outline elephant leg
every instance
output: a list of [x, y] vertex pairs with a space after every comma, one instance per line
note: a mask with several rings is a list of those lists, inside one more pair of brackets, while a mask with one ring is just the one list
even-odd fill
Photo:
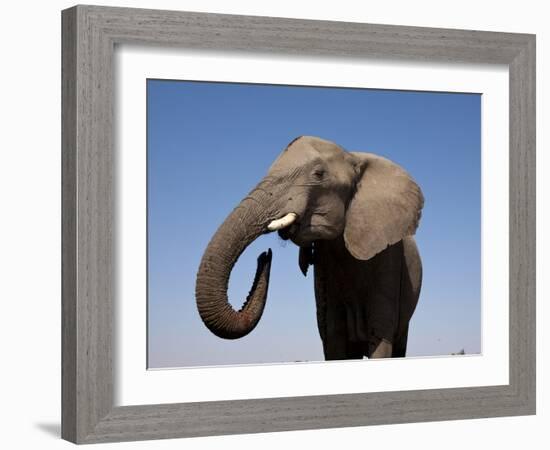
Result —
[[324, 355], [326, 360], [338, 360], [347, 359], [348, 347], [347, 324], [347, 319], [346, 308], [340, 303], [328, 301], [326, 307], [326, 322], [323, 343]]
[[404, 332], [396, 339], [393, 348], [392, 357], [405, 357], [406, 353], [407, 344], [408, 336], [408, 324], [405, 328]]
[[348, 339], [352, 342], [366, 342], [368, 339], [368, 325], [366, 309], [364, 303], [357, 301], [346, 301], [345, 304], [347, 319], [347, 327]]
[[347, 344], [347, 348], [346, 359], [363, 359], [364, 354], [365, 356], [364, 346], [362, 342], [352, 342], [348, 341]]
[[336, 336], [338, 337], [327, 338], [324, 342], [323, 340], [323, 345], [325, 360], [340, 360], [347, 359], [348, 350], [348, 346], [345, 337]]
[[363, 320], [357, 314], [354, 305], [344, 304], [333, 305], [333, 308], [328, 307], [329, 316], [333, 319], [327, 321], [327, 332], [323, 343], [325, 358], [327, 360], [352, 359], [362, 359], [367, 353], [365, 350], [365, 339], [361, 339], [364, 333]]

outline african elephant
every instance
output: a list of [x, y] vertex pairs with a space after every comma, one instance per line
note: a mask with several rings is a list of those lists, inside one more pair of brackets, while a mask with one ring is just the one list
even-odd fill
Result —
[[283, 240], [289, 239], [299, 247], [299, 266], [305, 276], [309, 265], [313, 265], [318, 327], [326, 360], [359, 358], [398, 357], [405, 356], [409, 323], [419, 298], [422, 274], [421, 261], [413, 235], [417, 229], [424, 201], [422, 191], [405, 170], [389, 160], [371, 153], [348, 152], [335, 143], [317, 137], [301, 136], [292, 141], [274, 162], [266, 175], [229, 215], [212, 237], [202, 257], [196, 280], [196, 300], [199, 313], [206, 326], [217, 336], [227, 339], [237, 339], [251, 332], [260, 320], [266, 302], [271, 262], [271, 248], [258, 257], [257, 269], [249, 295], [239, 311], [233, 309], [227, 298], [229, 276], [236, 261], [247, 246], [262, 234], [277, 231]]

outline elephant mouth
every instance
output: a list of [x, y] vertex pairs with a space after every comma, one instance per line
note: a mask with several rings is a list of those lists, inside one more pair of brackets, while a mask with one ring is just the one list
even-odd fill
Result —
[[268, 231], [277, 231], [282, 240], [287, 240], [293, 237], [300, 227], [300, 223], [298, 220], [298, 214], [291, 212], [280, 218], [270, 222], [267, 227]]
[[278, 233], [279, 237], [283, 240], [286, 241], [295, 237], [300, 226], [299, 222], [294, 224], [286, 228], [279, 230]]
[[289, 240], [299, 247], [306, 246], [310, 244], [315, 240], [315, 236], [311, 233], [311, 229], [309, 225], [298, 223], [296, 223], [284, 229], [278, 231], [279, 236], [282, 240], [287, 241]]
[[[285, 241], [290, 240], [294, 243], [299, 246], [307, 245], [316, 240], [330, 237], [331, 238], [337, 233], [337, 229], [333, 225], [326, 222], [325, 219], [326, 213], [314, 213], [305, 221], [295, 220], [289, 225], [278, 230], [278, 234], [281, 239]], [[320, 217], [321, 221], [318, 220]]]

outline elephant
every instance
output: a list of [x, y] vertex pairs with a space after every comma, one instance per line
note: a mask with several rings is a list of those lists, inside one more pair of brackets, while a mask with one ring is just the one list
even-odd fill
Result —
[[227, 292], [230, 274], [235, 263], [246, 247], [262, 234], [276, 232], [284, 240], [289, 240], [299, 247], [298, 265], [305, 277], [309, 267], [313, 265], [318, 330], [322, 343], [325, 360], [405, 357], [409, 324], [419, 298], [422, 280], [422, 263], [414, 237], [420, 220], [424, 199], [421, 189], [409, 174], [394, 162], [372, 153], [350, 152], [333, 142], [314, 136], [300, 136], [289, 143], [271, 166], [266, 175], [224, 220], [207, 245], [198, 269], [195, 294], [199, 315], [208, 329], [220, 338], [237, 339], [247, 335], [256, 327], [263, 313], [268, 291], [272, 253], [270, 248], [259, 256], [251, 289], [241, 309], [236, 311], [228, 301]]

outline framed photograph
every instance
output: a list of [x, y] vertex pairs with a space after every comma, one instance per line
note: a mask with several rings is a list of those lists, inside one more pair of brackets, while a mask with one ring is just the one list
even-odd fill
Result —
[[63, 156], [62, 437], [76, 443], [89, 443], [247, 433], [535, 414], [535, 36], [520, 34], [89, 6], [75, 6], [62, 12]]

